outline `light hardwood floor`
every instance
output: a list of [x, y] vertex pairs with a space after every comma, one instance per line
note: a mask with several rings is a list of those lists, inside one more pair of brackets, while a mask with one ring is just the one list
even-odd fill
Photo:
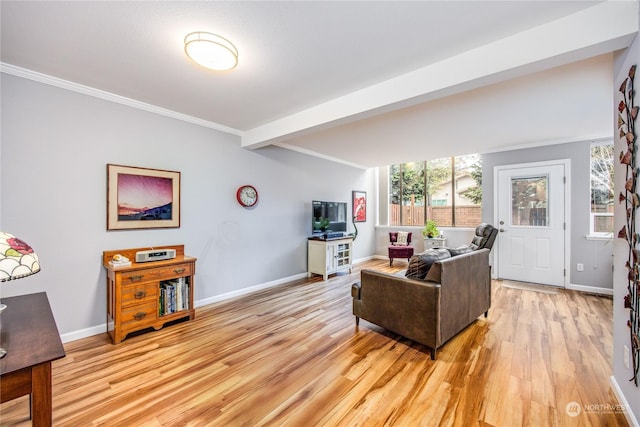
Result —
[[[259, 425], [322, 426], [440, 426], [627, 426], [624, 415], [615, 411], [616, 400], [610, 388], [612, 349], [612, 301], [608, 298], [562, 290], [556, 295], [504, 287], [494, 281], [492, 306], [486, 319], [482, 317], [442, 347], [435, 362], [430, 359], [428, 349], [362, 320], [358, 329], [351, 311], [350, 285], [359, 278], [360, 267], [390, 271], [387, 261], [370, 261], [355, 267], [353, 274], [334, 275], [325, 284], [317, 276], [197, 309], [197, 319], [127, 339], [119, 345], [111, 345], [106, 333], [66, 344], [67, 357], [53, 364], [53, 425], [76, 426], [104, 425], [109, 426], [254, 426]], [[0, 421], [3, 426], [28, 426], [28, 400], [22, 398], [0, 405]], [[566, 411], [571, 402], [577, 402], [580, 413]]]

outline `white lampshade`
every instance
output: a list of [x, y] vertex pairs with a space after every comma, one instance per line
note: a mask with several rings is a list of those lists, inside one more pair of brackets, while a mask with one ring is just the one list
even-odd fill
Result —
[[[0, 231], [0, 282], [4, 282], [29, 276], [40, 271], [40, 266], [38, 256], [27, 243], [10, 234]], [[4, 357], [8, 352], [5, 348], [0, 347], [0, 358]], [[4, 304], [0, 304], [0, 314], [8, 307]]]
[[10, 234], [0, 231], [0, 282], [26, 277], [40, 271], [40, 266], [38, 256], [29, 245], [20, 239]]
[[221, 71], [234, 68], [238, 62], [238, 52], [235, 46], [228, 40], [218, 35], [206, 32], [194, 32], [187, 35], [184, 40], [184, 47], [186, 55], [192, 60], [200, 65], [209, 69]]

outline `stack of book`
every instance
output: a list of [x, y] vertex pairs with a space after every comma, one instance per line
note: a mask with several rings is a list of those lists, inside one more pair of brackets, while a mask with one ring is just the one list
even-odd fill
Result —
[[159, 314], [160, 316], [169, 314], [190, 308], [189, 293], [189, 285], [185, 277], [160, 282]]

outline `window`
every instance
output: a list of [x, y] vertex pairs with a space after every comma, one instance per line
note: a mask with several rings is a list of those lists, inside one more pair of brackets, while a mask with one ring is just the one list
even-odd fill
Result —
[[613, 211], [614, 207], [614, 183], [613, 179], [614, 169], [614, 158], [613, 154], [614, 148], [613, 144], [609, 143], [607, 144], [592, 144], [591, 149], [591, 198], [590, 221], [590, 235], [597, 236], [612, 236], [614, 225]]
[[482, 168], [480, 155], [473, 155], [443, 158], [427, 161], [390, 165], [389, 170], [390, 185], [389, 190], [389, 225], [424, 225], [427, 220], [432, 219], [440, 226], [474, 227], [481, 222], [482, 178]]
[[453, 226], [453, 216], [452, 205], [455, 192], [452, 186], [452, 166], [453, 162], [452, 158], [443, 158], [427, 161], [427, 179], [426, 183], [427, 199], [430, 203], [427, 209], [427, 219], [435, 221], [438, 226]]
[[424, 162], [412, 162], [398, 165], [392, 165], [390, 168], [391, 191], [390, 192], [390, 207], [392, 220], [391, 225], [421, 225], [425, 223], [425, 195], [424, 191], [425, 177], [425, 166]]
[[549, 225], [549, 216], [547, 207], [548, 199], [549, 175], [544, 176], [515, 178], [511, 179], [511, 206], [512, 215], [511, 224], [516, 227], [519, 226], [525, 226], [529, 227], [533, 226], [546, 227]]
[[482, 222], [482, 212], [481, 208], [482, 198], [482, 164], [480, 156], [476, 154], [452, 158], [454, 162], [455, 205], [454, 214], [455, 226], [475, 228], [478, 224]]

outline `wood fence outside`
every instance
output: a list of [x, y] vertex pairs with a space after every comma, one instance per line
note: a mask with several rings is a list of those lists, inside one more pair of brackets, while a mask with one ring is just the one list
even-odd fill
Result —
[[[420, 226], [425, 224], [425, 208], [422, 206], [403, 206], [396, 204], [389, 204], [390, 220], [389, 225], [415, 225]], [[456, 222], [455, 226], [460, 227], [475, 227], [482, 222], [482, 210], [481, 205], [472, 205], [468, 206], [457, 206], [455, 213]], [[452, 206], [432, 206], [427, 208], [427, 219], [431, 219], [435, 220], [438, 226], [452, 226]], [[400, 221], [400, 215], [402, 209], [402, 224]]]

